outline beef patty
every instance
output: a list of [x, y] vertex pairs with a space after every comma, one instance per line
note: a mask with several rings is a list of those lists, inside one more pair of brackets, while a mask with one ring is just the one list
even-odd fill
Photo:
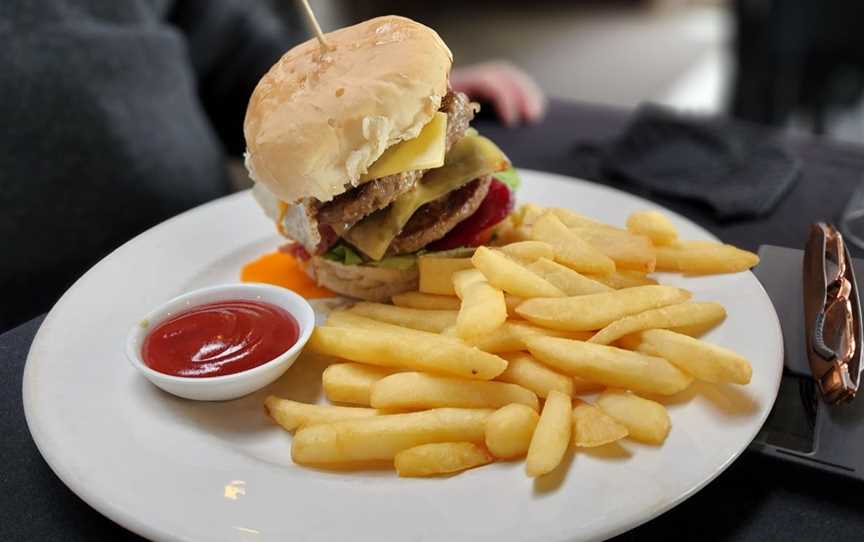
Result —
[[430, 243], [443, 237], [459, 223], [474, 213], [487, 195], [491, 182], [491, 176], [485, 176], [472, 181], [464, 186], [420, 207], [411, 217], [401, 233], [392, 242], [387, 251], [388, 256], [415, 252]]
[[[392, 175], [367, 182], [334, 198], [317, 209], [316, 217], [319, 226], [332, 228], [337, 235], [341, 235], [361, 219], [375, 211], [384, 208], [400, 195], [411, 189], [422, 176], [425, 171], [415, 170]], [[474, 116], [475, 110], [468, 97], [464, 94], [450, 91], [443, 100], [440, 110], [447, 114], [446, 150], [450, 150], [451, 145], [463, 136]]]
[[316, 217], [320, 227], [331, 227], [337, 235], [341, 235], [367, 215], [388, 205], [397, 197], [411, 189], [424, 173], [421, 169], [396, 174], [370, 181], [338, 196], [318, 209]]

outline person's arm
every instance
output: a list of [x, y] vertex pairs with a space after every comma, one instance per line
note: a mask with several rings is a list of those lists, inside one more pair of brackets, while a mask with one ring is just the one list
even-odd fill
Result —
[[293, 45], [305, 38], [305, 33], [297, 28], [288, 28], [264, 3], [245, 0], [178, 0], [168, 18], [186, 37], [192, 65], [197, 76], [199, 94], [205, 110], [228, 153], [239, 156], [245, 148], [242, 126], [248, 99], [261, 76]]

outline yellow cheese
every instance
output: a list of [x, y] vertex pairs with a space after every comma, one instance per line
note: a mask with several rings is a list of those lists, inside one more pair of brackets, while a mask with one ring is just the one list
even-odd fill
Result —
[[370, 166], [368, 170], [360, 179], [361, 183], [371, 180], [407, 171], [437, 168], [444, 164], [446, 143], [447, 117], [446, 113], [438, 112], [428, 124], [424, 126], [419, 135], [415, 138], [398, 143], [389, 148]]
[[464, 137], [455, 143], [447, 155], [443, 166], [427, 172], [415, 188], [397, 198], [390, 206], [367, 217], [348, 231], [345, 237], [350, 243], [374, 260], [381, 259], [392, 241], [401, 231], [418, 208], [456, 189], [481, 176], [509, 168], [509, 162], [506, 156], [491, 140], [479, 135], [470, 135]]

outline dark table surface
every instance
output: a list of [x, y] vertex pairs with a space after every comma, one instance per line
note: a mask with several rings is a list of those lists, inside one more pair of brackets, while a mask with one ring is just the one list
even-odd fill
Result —
[[[856, 540], [864, 538], [864, 515], [860, 511], [857, 493], [864, 490], [860, 483], [838, 478], [746, 451], [728, 470], [690, 499], [658, 518], [620, 537], [624, 540], [667, 539], [684, 540]], [[0, 540], [137, 540], [141, 539], [91, 509], [60, 482], [40, 456], [27, 430], [21, 399], [22, 376], [27, 352], [42, 319], [38, 318], [0, 336], [0, 495]], [[676, 210], [727, 241], [754, 250], [761, 244], [801, 247], [809, 224], [817, 220], [837, 220], [864, 171], [864, 147], [837, 144], [809, 138], [793, 138], [788, 142], [804, 163], [802, 178], [770, 217], [727, 223], [715, 222], [703, 206], [633, 191]], [[574, 153], [576, 144], [601, 141], [617, 134], [627, 123], [627, 111], [584, 104], [553, 102], [545, 122], [528, 128], [508, 130], [481, 119], [477, 128], [497, 142], [518, 166], [580, 177], [589, 176], [593, 166]]]

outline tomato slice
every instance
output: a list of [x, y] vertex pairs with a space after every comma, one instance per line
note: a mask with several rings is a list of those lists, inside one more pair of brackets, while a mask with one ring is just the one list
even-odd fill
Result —
[[427, 246], [429, 250], [437, 251], [469, 246], [479, 246], [489, 241], [492, 233], [492, 227], [505, 219], [512, 210], [515, 203], [514, 195], [507, 186], [497, 179], [493, 179], [490, 185], [489, 191], [477, 210], [470, 216], [458, 224], [445, 236]]

